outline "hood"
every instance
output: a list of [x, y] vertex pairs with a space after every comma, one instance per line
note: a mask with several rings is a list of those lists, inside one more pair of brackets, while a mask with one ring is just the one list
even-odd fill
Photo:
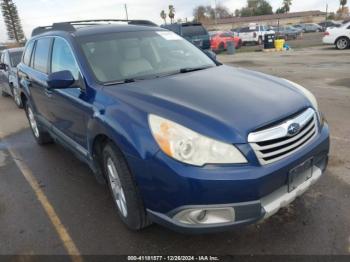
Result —
[[222, 65], [204, 70], [155, 79], [136, 82], [123, 85], [106, 87], [105, 89], [110, 95], [115, 96], [133, 106], [141, 108], [144, 112], [160, 115], [210, 137], [233, 143], [246, 143], [248, 134], [253, 131], [290, 116], [311, 105], [307, 98], [298, 90], [286, 81], [282, 79], [249, 70]]

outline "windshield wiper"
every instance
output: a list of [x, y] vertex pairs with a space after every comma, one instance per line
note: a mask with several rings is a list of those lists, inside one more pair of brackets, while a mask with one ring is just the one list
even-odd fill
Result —
[[214, 66], [205, 66], [201, 67], [196, 67], [182, 68], [178, 71], [181, 73], [186, 73], [196, 71], [207, 69], [212, 67]]
[[104, 86], [116, 85], [121, 84], [136, 82], [139, 79], [129, 78], [131, 79], [126, 79], [115, 81], [111, 81], [103, 83]]

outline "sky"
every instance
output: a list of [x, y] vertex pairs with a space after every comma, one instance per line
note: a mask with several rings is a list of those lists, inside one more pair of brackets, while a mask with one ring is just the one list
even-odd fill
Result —
[[[33, 28], [44, 25], [50, 25], [54, 22], [87, 19], [100, 19], [104, 18], [125, 19], [125, 13], [124, 4], [127, 4], [129, 19], [145, 19], [150, 20], [161, 25], [160, 10], [167, 10], [169, 4], [174, 5], [176, 13], [175, 18], [186, 18], [191, 19], [193, 9], [199, 5], [208, 5], [215, 6], [215, 0], [29, 0], [13, 0], [17, 7], [26, 37], [29, 38]], [[339, 6], [339, 0], [292, 0], [291, 12], [300, 11], [318, 10], [325, 11], [326, 7], [326, 3], [328, 3], [330, 11], [336, 11]], [[246, 5], [247, 0], [216, 0], [217, 3], [226, 6], [233, 13], [235, 9], [238, 9]], [[2, 19], [0, 19], [0, 42], [7, 41], [7, 33]], [[283, 0], [268, 0], [275, 11], [281, 4]]]

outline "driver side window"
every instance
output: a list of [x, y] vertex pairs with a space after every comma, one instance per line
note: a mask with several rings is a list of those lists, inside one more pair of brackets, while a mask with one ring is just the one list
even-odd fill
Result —
[[79, 80], [79, 69], [70, 48], [67, 43], [63, 39], [59, 38], [55, 38], [53, 46], [52, 52], [51, 71], [52, 73], [60, 71], [67, 70], [71, 72], [75, 80]]

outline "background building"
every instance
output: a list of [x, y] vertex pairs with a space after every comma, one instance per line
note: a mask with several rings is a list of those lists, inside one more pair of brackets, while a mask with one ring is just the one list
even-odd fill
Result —
[[204, 25], [210, 30], [223, 30], [223, 31], [238, 27], [245, 26], [251, 23], [258, 23], [266, 25], [277, 25], [279, 21], [280, 25], [292, 24], [305, 23], [318, 23], [324, 21], [326, 17], [326, 13], [319, 11], [307, 11], [303, 12], [298, 12], [277, 14], [257, 16], [245, 17], [232, 17], [228, 18], [218, 19], [216, 23], [213, 21]]

